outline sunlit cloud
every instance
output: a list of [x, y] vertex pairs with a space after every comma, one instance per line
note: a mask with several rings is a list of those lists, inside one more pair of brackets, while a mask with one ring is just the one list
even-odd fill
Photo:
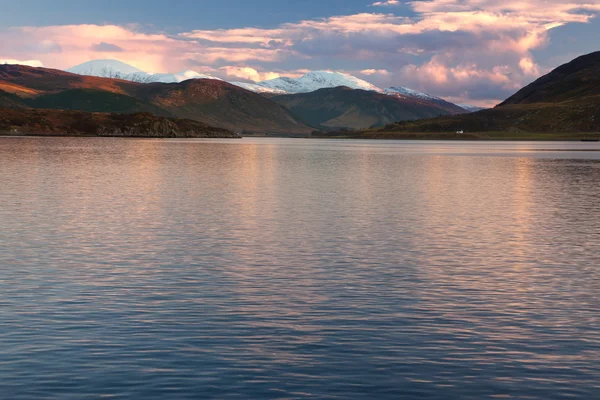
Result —
[[366, 69], [360, 71], [361, 74], [369, 76], [374, 75], [385, 75], [385, 76], [389, 75], [389, 71], [385, 69]]
[[44, 64], [39, 60], [25, 60], [5, 59], [0, 59], [0, 65], [2, 64], [15, 65], [22, 65], [34, 67], [44, 67]]
[[220, 68], [228, 77], [236, 78], [240, 78], [243, 80], [245, 80], [257, 82], [265, 80], [275, 79], [281, 76], [279, 73], [273, 72], [260, 72], [253, 68], [249, 67], [227, 66]]

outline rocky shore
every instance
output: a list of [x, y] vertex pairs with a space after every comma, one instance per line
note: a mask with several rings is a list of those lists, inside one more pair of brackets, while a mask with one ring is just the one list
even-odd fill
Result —
[[63, 136], [131, 137], [162, 138], [241, 138], [238, 134], [228, 130], [207, 125], [197, 121], [162, 117], [147, 113], [125, 114], [101, 113], [92, 113], [77, 111], [22, 109], [18, 110], [10, 109], [0, 109], [0, 135]]

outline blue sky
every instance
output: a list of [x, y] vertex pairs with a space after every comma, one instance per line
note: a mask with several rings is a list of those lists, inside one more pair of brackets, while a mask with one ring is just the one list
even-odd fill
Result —
[[253, 81], [282, 76], [299, 76], [308, 70], [325, 69], [350, 73], [380, 86], [407, 86], [456, 101], [492, 106], [549, 70], [579, 55], [600, 50], [600, 23], [596, 16], [600, 11], [600, 0], [571, 0], [568, 4], [558, 0], [417, 0], [410, 2], [395, 0], [315, 0], [293, 1], [271, 0], [173, 1], [140, 0], [116, 1], [34, 0], [4, 4], [0, 20], [0, 62], [18, 62], [64, 69], [88, 60], [115, 58], [150, 72], [175, 72], [191, 69], [228, 79]]
[[[374, 11], [367, 0], [309, 0], [293, 1], [271, 0], [230, 0], [216, 1], [180, 0], [172, 2], [161, 0], [111, 0], [95, 1], [69, 0], [29, 0], [26, 7], [17, 1], [3, 6], [3, 12], [0, 16], [0, 25], [46, 25], [87, 23], [102, 24], [106, 23], [119, 24], [134, 23], [145, 24], [169, 31], [228, 28], [251, 26], [272, 27], [281, 23], [339, 15], [350, 15], [356, 13]], [[40, 11], [32, 13], [33, 9]]]

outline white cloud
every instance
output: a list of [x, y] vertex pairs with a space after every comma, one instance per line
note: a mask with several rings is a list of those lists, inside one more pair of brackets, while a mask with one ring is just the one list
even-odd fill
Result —
[[396, 0], [389, 0], [385, 1], [381, 1], [373, 3], [372, 6], [392, 6], [400, 4], [400, 1]]
[[44, 67], [44, 64], [39, 60], [26, 60], [22, 61], [13, 59], [0, 59], [0, 64], [24, 65], [34, 67]]
[[222, 71], [229, 77], [239, 78], [256, 82], [273, 79], [279, 78], [281, 74], [274, 72], [260, 72], [253, 68], [249, 67], [227, 66], [220, 69]]
[[360, 71], [361, 74], [370, 76], [373, 75], [385, 75], [385, 76], [389, 75], [389, 71], [385, 69], [366, 69]]

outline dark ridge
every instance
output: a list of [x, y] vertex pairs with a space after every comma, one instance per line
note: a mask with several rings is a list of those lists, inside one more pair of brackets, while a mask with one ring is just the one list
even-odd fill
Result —
[[224, 129], [211, 127], [198, 121], [160, 117], [150, 113], [121, 114], [111, 113], [91, 113], [80, 111], [48, 110], [26, 109], [27, 110], [0, 109], [0, 134], [7, 135], [86, 136], [137, 137], [180, 138], [238, 138], [239, 136], [232, 132]]

